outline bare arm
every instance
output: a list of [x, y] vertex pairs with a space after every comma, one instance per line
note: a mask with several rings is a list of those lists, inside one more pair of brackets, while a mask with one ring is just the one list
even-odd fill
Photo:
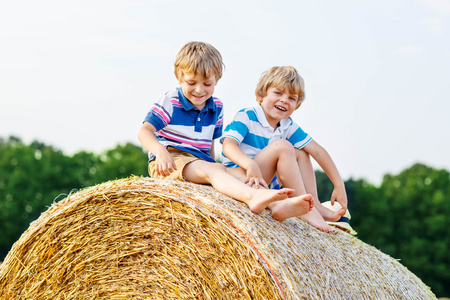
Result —
[[211, 157], [215, 160], [215, 140], [212, 140], [211, 148], [209, 152]]
[[156, 133], [156, 128], [150, 123], [144, 122], [139, 131], [138, 138], [141, 143], [145, 148], [156, 156], [155, 162], [156, 166], [156, 173], [161, 176], [167, 176], [175, 170], [176, 170], [176, 166], [174, 162], [173, 158], [163, 145], [157, 140], [154, 134]]
[[334, 186], [334, 190], [331, 197], [331, 202], [334, 206], [334, 201], [338, 201], [345, 210], [347, 209], [347, 196], [344, 183], [338, 171], [336, 166], [328, 152], [321, 146], [313, 140], [306, 145], [303, 149], [314, 158], [314, 159], [320, 166], [330, 179]]
[[235, 139], [226, 137], [223, 142], [222, 150], [225, 156], [239, 166], [245, 170], [247, 175], [246, 182], [249, 185], [253, 187], [259, 187], [259, 185], [262, 185], [268, 189], [268, 185], [264, 179], [257, 163], [240, 149], [239, 144]]

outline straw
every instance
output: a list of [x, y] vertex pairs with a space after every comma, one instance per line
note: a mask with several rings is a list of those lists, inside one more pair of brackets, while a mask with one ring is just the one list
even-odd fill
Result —
[[331, 233], [324, 233], [295, 217], [282, 222], [274, 220], [267, 210], [258, 215], [251, 213], [246, 205], [219, 193], [209, 186], [177, 181], [134, 177], [108, 182], [77, 192], [54, 204], [35, 221], [30, 226], [13, 246], [0, 268], [0, 299], [437, 299], [424, 283], [396, 260], [338, 228]]

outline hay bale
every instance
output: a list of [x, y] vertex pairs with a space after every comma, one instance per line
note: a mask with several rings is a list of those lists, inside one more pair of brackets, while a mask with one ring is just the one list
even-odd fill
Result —
[[301, 220], [293, 218], [280, 222], [274, 220], [267, 211], [255, 216], [244, 204], [218, 193], [212, 187], [188, 183], [136, 177], [104, 183], [78, 192], [54, 204], [31, 225], [14, 245], [0, 268], [0, 299], [311, 299], [437, 299], [424, 283], [396, 260], [354, 237], [340, 230], [325, 234]]

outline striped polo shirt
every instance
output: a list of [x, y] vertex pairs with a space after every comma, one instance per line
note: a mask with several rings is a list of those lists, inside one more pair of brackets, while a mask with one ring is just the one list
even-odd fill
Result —
[[[278, 127], [274, 130], [267, 121], [262, 107], [258, 105], [256, 107], [241, 109], [235, 116], [232, 122], [226, 128], [220, 142], [223, 143], [223, 140], [227, 137], [235, 139], [239, 144], [240, 149], [247, 155], [252, 158], [261, 150], [274, 141], [281, 139], [287, 139], [295, 148], [300, 149], [307, 145], [312, 139], [309, 134], [305, 133], [291, 118], [282, 119]], [[228, 167], [237, 167], [237, 165], [227, 158], [222, 151], [222, 164]], [[275, 181], [271, 184], [273, 188], [279, 187]]]
[[[212, 97], [207, 100], [205, 106], [201, 111], [193, 105], [190, 102], [184, 95], [180, 87], [168, 92], [157, 100], [153, 105], [145, 118], [144, 122], [149, 122], [157, 129], [155, 136], [161, 144], [167, 148], [170, 146], [190, 153], [206, 161], [215, 162], [209, 153], [213, 140], [221, 136], [223, 128], [223, 104], [218, 98]], [[150, 161], [156, 157], [149, 151], [149, 157]]]

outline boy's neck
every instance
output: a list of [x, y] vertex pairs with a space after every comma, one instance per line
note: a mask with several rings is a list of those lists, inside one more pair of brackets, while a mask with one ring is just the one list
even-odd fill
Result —
[[275, 125], [274, 127], [271, 123], [271, 127], [275, 130], [280, 126], [280, 122], [279, 122], [275, 124]]
[[265, 112], [264, 112], [266, 119], [266, 120], [271, 127], [275, 130], [280, 126], [280, 121], [276, 121], [276, 120], [269, 121], [269, 120]]

